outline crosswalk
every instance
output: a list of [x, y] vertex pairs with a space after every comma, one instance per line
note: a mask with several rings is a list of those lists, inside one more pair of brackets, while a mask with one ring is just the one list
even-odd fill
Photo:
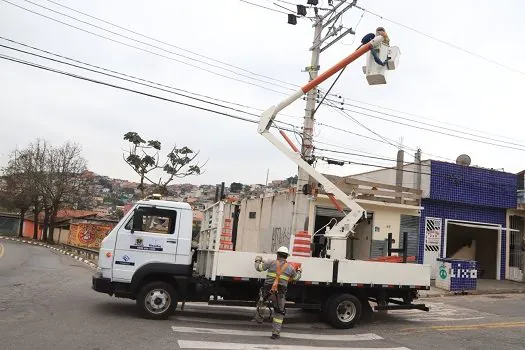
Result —
[[[192, 303], [185, 306], [185, 310], [176, 314], [172, 319], [171, 331], [175, 335], [179, 349], [184, 350], [206, 349], [215, 350], [227, 349], [232, 350], [317, 350], [321, 349], [336, 350], [355, 350], [359, 349], [368, 350], [410, 350], [374, 333], [366, 332], [368, 327], [363, 326], [347, 330], [337, 330], [324, 323], [319, 322], [318, 316], [304, 313], [299, 310], [290, 310], [286, 317], [286, 324], [279, 340], [270, 340], [271, 329], [269, 323], [258, 325], [254, 322], [250, 322], [253, 316], [253, 308], [239, 308], [210, 306]], [[430, 309], [428, 313], [416, 310], [408, 310], [390, 311], [374, 322], [374, 331], [381, 331], [381, 325], [416, 322], [439, 324], [487, 318], [493, 315], [475, 310], [439, 302], [426, 302]]]
[[389, 315], [388, 318], [405, 320], [411, 322], [423, 322], [427, 323], [436, 322], [451, 322], [483, 319], [492, 315], [487, 313], [467, 308], [455, 306], [440, 302], [424, 302], [430, 309], [429, 313], [416, 310], [405, 310], [389, 311]]
[[359, 349], [368, 350], [411, 350], [405, 347], [394, 347], [386, 345], [386, 341], [381, 336], [372, 333], [350, 334], [348, 330], [330, 334], [319, 334], [292, 332], [282, 332], [280, 340], [269, 340], [270, 330], [258, 331], [247, 328], [198, 328], [183, 326], [172, 326], [172, 331], [177, 334], [177, 343], [180, 349], [239, 350], [315, 350], [321, 349], [336, 350], [355, 350]]

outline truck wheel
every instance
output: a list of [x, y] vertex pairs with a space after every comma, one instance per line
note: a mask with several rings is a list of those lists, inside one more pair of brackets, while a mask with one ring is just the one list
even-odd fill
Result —
[[362, 305], [358, 298], [350, 294], [340, 294], [331, 298], [327, 301], [325, 310], [324, 311], [324, 317], [327, 322], [335, 328], [342, 329], [352, 328], [360, 319], [362, 311]]
[[158, 281], [144, 285], [138, 294], [136, 301], [139, 311], [143, 317], [151, 319], [166, 319], [175, 311], [177, 304], [177, 296], [173, 287], [167, 283]]

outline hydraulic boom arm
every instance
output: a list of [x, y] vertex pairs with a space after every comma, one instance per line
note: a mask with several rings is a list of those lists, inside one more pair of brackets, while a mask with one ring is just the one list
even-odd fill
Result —
[[[303, 95], [307, 93], [367, 52], [373, 47], [383, 41], [383, 36], [376, 36], [373, 40], [361, 47], [329, 69], [302, 87], [295, 93], [279, 103], [267, 109], [261, 116], [258, 127], [258, 132], [267, 139], [279, 150], [321, 184], [330, 197], [340, 201], [350, 209], [350, 213], [344, 217], [341, 221], [328, 232], [325, 236], [330, 239], [332, 253], [336, 255], [345, 255], [336, 251], [333, 240], [338, 240], [340, 248], [346, 247], [346, 239], [353, 230], [357, 223], [365, 213], [364, 209], [312, 166], [303, 160], [300, 152], [295, 147], [291, 149], [282, 142], [275, 136], [269, 130], [278, 113], [298, 99]], [[287, 141], [289, 141], [283, 132], [281, 132]], [[334, 204], [339, 205], [334, 199]], [[343, 249], [345, 253], [347, 249]]]

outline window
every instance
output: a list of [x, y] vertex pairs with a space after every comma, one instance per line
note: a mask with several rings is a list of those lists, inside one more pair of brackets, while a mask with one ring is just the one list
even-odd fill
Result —
[[149, 207], [139, 207], [134, 213], [132, 217], [125, 227], [127, 230], [131, 230], [132, 226], [135, 231], [146, 232], [160, 234], [173, 234], [175, 230], [176, 216], [177, 212], [173, 210], [160, 209]]
[[249, 212], [249, 219], [255, 219], [256, 217], [256, 212]]

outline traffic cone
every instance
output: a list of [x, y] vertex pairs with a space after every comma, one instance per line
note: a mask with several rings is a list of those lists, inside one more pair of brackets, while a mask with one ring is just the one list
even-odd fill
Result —
[[292, 251], [292, 256], [299, 256], [310, 257], [312, 253], [311, 250], [311, 236], [308, 231], [300, 231], [295, 234]]
[[232, 219], [225, 219], [224, 225], [222, 231], [220, 238], [220, 250], [226, 250], [233, 251], [232, 231], [231, 220]]

